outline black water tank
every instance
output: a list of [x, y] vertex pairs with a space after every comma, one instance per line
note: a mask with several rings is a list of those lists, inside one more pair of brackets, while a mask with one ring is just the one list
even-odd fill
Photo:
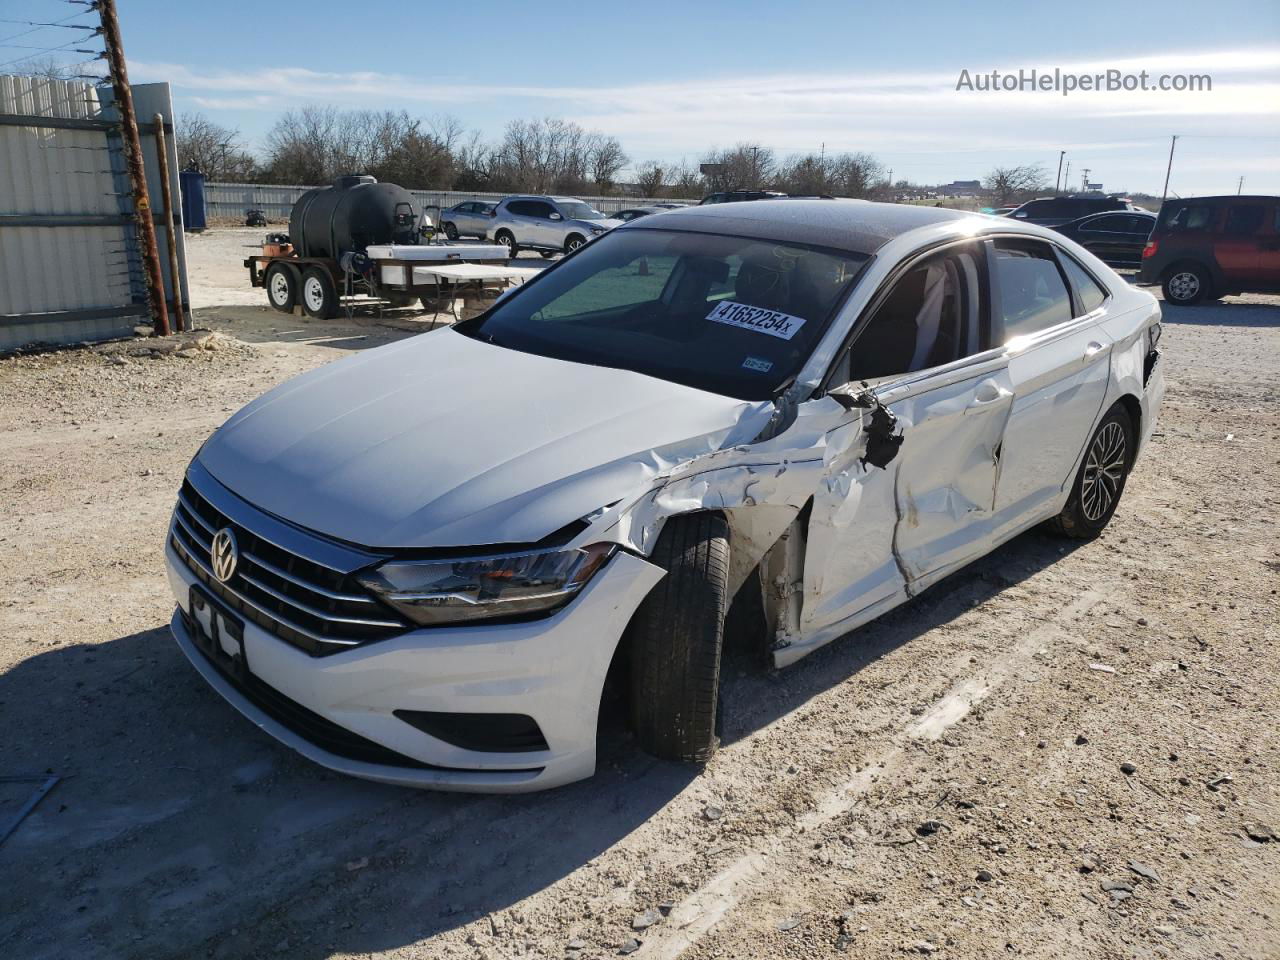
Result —
[[336, 178], [331, 186], [309, 189], [294, 204], [290, 217], [289, 236], [299, 256], [338, 258], [346, 251], [364, 252], [370, 244], [417, 244], [417, 211], [410, 193], [397, 185], [377, 182], [374, 177], [349, 175]]

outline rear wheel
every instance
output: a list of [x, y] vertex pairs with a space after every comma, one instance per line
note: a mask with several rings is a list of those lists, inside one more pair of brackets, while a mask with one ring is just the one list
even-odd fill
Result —
[[1175, 267], [1170, 270], [1162, 283], [1162, 292], [1165, 300], [1170, 303], [1180, 305], [1193, 305], [1209, 295], [1210, 279], [1203, 267], [1192, 264]]
[[313, 318], [327, 320], [337, 315], [338, 299], [331, 277], [323, 270], [317, 267], [311, 267], [303, 274], [301, 296], [304, 311]]
[[633, 620], [629, 639], [631, 723], [643, 749], [659, 758], [700, 763], [710, 758], [718, 747], [717, 722], [721, 652], [727, 603], [729, 545], [727, 521], [719, 514], [701, 513], [668, 519], [650, 559], [668, 572], [641, 604]]
[[276, 262], [267, 268], [264, 281], [269, 301], [272, 307], [283, 312], [292, 312], [297, 300], [297, 284], [293, 272], [287, 267]]
[[1091, 438], [1070, 496], [1062, 512], [1049, 522], [1050, 528], [1065, 536], [1077, 539], [1093, 539], [1106, 527], [1118, 506], [1136, 450], [1135, 426], [1127, 410], [1122, 404], [1116, 404], [1107, 413]]
[[518, 254], [519, 250], [513, 234], [507, 230], [500, 230], [495, 235], [495, 241], [507, 247], [509, 257], [513, 258]]
[[454, 241], [459, 240], [459, 233], [454, 223], [450, 222], [445, 222], [443, 225], [444, 232], [449, 240]]

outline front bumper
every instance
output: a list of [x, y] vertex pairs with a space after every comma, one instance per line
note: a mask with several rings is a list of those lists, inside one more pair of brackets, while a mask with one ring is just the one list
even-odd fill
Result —
[[[244, 657], [253, 680], [248, 685], [222, 669], [197, 645], [187, 625], [191, 586], [199, 581], [167, 545], [166, 566], [179, 608], [170, 625], [179, 646], [210, 685], [260, 728], [313, 761], [340, 772], [386, 783], [458, 791], [521, 792], [550, 788], [590, 776], [594, 772], [597, 717], [605, 675], [618, 642], [634, 610], [665, 571], [636, 556], [620, 552], [568, 606], [549, 617], [528, 622], [419, 629], [317, 659], [286, 643], [249, 621], [244, 624]], [[546, 740], [546, 750], [503, 753], [469, 750], [432, 737], [393, 715], [396, 710], [466, 713], [523, 714], [534, 718]], [[335, 729], [402, 757], [406, 762], [370, 762], [331, 748], [335, 740], [316, 732]]]

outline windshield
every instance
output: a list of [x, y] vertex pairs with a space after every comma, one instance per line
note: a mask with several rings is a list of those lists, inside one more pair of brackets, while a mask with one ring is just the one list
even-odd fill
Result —
[[604, 214], [581, 201], [557, 201], [556, 205], [559, 211], [566, 219], [594, 220], [607, 219]]
[[578, 362], [625, 369], [741, 399], [769, 399], [798, 372], [854, 283], [867, 256], [766, 240], [628, 227], [605, 235], [504, 300], [482, 316], [457, 326], [462, 333], [508, 348]]

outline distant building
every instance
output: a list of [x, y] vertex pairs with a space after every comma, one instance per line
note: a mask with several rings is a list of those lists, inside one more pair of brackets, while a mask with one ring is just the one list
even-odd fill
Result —
[[977, 196], [981, 191], [981, 180], [958, 180], [940, 187], [942, 195], [950, 197], [970, 197]]

